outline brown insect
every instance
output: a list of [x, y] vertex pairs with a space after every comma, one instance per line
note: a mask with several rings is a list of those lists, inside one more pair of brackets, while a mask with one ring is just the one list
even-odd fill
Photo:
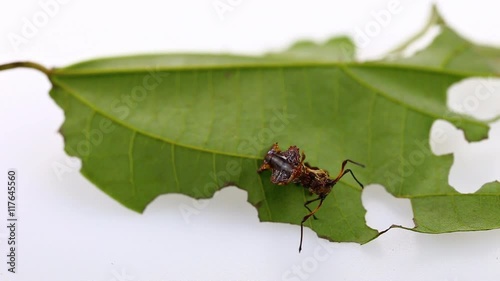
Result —
[[[304, 207], [310, 212], [302, 219], [301, 226], [301, 235], [299, 247], [299, 254], [302, 248], [303, 232], [303, 224], [312, 216], [316, 219], [315, 213], [319, 210], [323, 202], [334, 186], [345, 174], [350, 173], [359, 185], [363, 188], [363, 184], [361, 184], [350, 169], [343, 170], [348, 162], [355, 164], [362, 167], [366, 167], [363, 164], [347, 159], [342, 162], [341, 169], [337, 177], [332, 179], [327, 171], [319, 168], [310, 166], [305, 160], [305, 154], [299, 152], [299, 148], [295, 146], [291, 146], [285, 151], [281, 151], [276, 142], [267, 153], [261, 166], [258, 170], [258, 174], [265, 170], [272, 170], [271, 182], [278, 185], [285, 185], [291, 183], [299, 184], [308, 189], [312, 193], [319, 197], [305, 202]], [[309, 204], [318, 200], [320, 201], [317, 207], [312, 211], [308, 206]]]

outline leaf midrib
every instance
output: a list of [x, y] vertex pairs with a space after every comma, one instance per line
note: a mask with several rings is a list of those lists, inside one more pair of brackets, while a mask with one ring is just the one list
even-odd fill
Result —
[[158, 72], [208, 70], [258, 69], [267, 68], [288, 68], [337, 67], [378, 68], [384, 68], [398, 70], [402, 70], [417, 71], [425, 73], [430, 73], [453, 76], [460, 78], [464, 78], [474, 76], [500, 77], [500, 73], [480, 72], [469, 72], [418, 65], [402, 64], [395, 64], [384, 62], [371, 61], [369, 62], [332, 62], [310, 61], [293, 61], [285, 63], [265, 62], [259, 64], [253, 63], [226, 64], [218, 65], [191, 65], [187, 66], [157, 67], [153, 66], [145, 68], [139, 68], [117, 69], [113, 68], [85, 70], [77, 70], [69, 68], [56, 68], [51, 71], [51, 76], [91, 76], [96, 75], [137, 74], [148, 73], [152, 71]]

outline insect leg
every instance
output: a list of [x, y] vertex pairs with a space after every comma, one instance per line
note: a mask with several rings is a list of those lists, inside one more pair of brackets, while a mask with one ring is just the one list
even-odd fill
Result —
[[362, 183], [356, 178], [353, 172], [349, 169], [348, 169], [344, 171], [341, 176], [337, 179], [336, 180], [336, 181], [343, 177], [345, 174], [350, 173], [355, 180], [360, 186], [363, 190], [364, 187]]
[[321, 197], [321, 196], [314, 200], [315, 201], [319, 199], [320, 201], [317, 207], [307, 215], [304, 217], [301, 223], [301, 235], [299, 247], [299, 253], [301, 252], [303, 237], [303, 225], [305, 221], [306, 221], [318, 211], [322, 204], [325, 198], [326, 197]]
[[[321, 197], [319, 197], [308, 201], [304, 203], [304, 207], [310, 212], [312, 212], [312, 210], [306, 205], [309, 205], [311, 203], [321, 199]], [[314, 214], [313, 217], [314, 219], [318, 219], [317, 218]]]
[[361, 184], [359, 180], [358, 180], [350, 169], [344, 170], [345, 167], [348, 162], [349, 162], [362, 167], [364, 167], [366, 166], [362, 164], [351, 160], [349, 159], [347, 159], [342, 162], [342, 166], [338, 176], [334, 179], [334, 182], [336, 182], [340, 180], [346, 173], [351, 173], [352, 176], [361, 187], [361, 188], [365, 187]]
[[349, 162], [362, 167], [363, 167], [364, 169], [365, 165], [358, 162], [352, 161], [354, 160], [347, 159], [345, 160], [344, 160], [342, 165], [343, 167], [345, 166], [347, 162]]

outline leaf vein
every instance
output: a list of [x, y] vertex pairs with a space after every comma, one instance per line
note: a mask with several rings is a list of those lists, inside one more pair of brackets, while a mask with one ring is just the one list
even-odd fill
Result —
[[130, 139], [129, 146], [128, 154], [129, 166], [129, 181], [131, 184], [133, 188], [134, 195], [138, 194], [137, 193], [137, 189], [134, 178], [135, 177], [134, 168], [134, 162], [133, 153], [136, 135], [138, 133], [135, 131], [133, 131]]
[[342, 219], [348, 227], [353, 237], [357, 237], [357, 236], [354, 231], [350, 222], [347, 218], [342, 210], [338, 201], [336, 197], [337, 196], [333, 196], [335, 203], [335, 205], [339, 211], [340, 214]]
[[[408, 109], [404, 107], [403, 115], [401, 119], [401, 143], [400, 156], [400, 160], [401, 162], [400, 167], [404, 167], [404, 162], [405, 138], [405, 137], [407, 118]], [[405, 177], [401, 173], [400, 177], [401, 181], [400, 180], [400, 185], [398, 189], [398, 195], [404, 194], [403, 193], [403, 186], [405, 181]]]
[[[262, 177], [259, 176], [257, 177], [259, 181], [259, 185], [261, 189], [263, 197], [263, 201], [266, 206], [267, 212], [268, 212], [269, 220], [272, 221], [272, 214], [270, 209], [268, 200], [267, 200], [264, 186], [262, 181]], [[257, 168], [258, 170], [259, 166], [256, 160], [255, 162], [256, 166], [256, 170]]]
[[171, 144], [171, 159], [173, 172], [174, 176], [174, 180], [176, 184], [177, 189], [180, 193], [181, 190], [181, 187], [179, 181], [178, 175], [176, 167], [175, 156], [175, 145], [173, 144]]
[[210, 139], [210, 137], [213, 132], [213, 128], [215, 121], [215, 108], [214, 93], [213, 82], [212, 71], [208, 71], [209, 77], [208, 81], [209, 85], [208, 86], [210, 94], [210, 107], [211, 117], [209, 121], [208, 129], [205, 141], [204, 142], [204, 146], [208, 146], [207, 145]]
[[[388, 100], [401, 106], [411, 110], [422, 115], [431, 117], [435, 119], [443, 119], [449, 121], [453, 123], [452, 117], [446, 115], [440, 116], [433, 113], [417, 107], [412, 106], [399, 100], [396, 98], [392, 97], [387, 93], [379, 89], [374, 87], [370, 84], [361, 78], [345, 67], [340, 68], [351, 78], [362, 86], [372, 91]], [[483, 127], [489, 127], [483, 123], [477, 120], [471, 119], [464, 119], [464, 121], [470, 123]]]

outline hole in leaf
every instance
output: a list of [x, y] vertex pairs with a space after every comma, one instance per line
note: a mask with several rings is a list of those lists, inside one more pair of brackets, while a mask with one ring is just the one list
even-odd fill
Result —
[[490, 120], [500, 115], [500, 79], [496, 78], [469, 78], [454, 84], [448, 90], [448, 106], [454, 111], [460, 113], [469, 115], [481, 120]]
[[454, 161], [450, 169], [449, 184], [461, 193], [474, 193], [486, 183], [500, 179], [500, 160], [496, 155], [500, 155], [500, 121], [492, 123], [488, 139], [482, 141], [470, 143], [466, 141], [462, 130], [457, 129], [453, 124], [443, 120], [437, 120], [433, 125], [431, 129], [430, 145], [433, 153], [437, 155], [454, 154]]
[[[477, 191], [485, 183], [500, 179], [500, 173], [498, 167], [500, 167], [500, 160], [497, 160], [500, 150], [500, 122], [491, 125], [488, 139], [482, 141], [469, 143], [465, 139], [462, 131], [457, 129], [451, 124], [442, 120], [438, 120], [434, 124], [431, 130], [431, 149], [435, 154], [440, 155], [450, 153], [454, 153], [454, 162], [450, 170], [449, 182], [458, 192], [465, 193], [472, 193]], [[454, 111], [463, 114], [469, 115], [476, 119], [485, 120], [491, 120], [500, 115], [500, 79], [488, 78], [469, 78], [461, 81], [451, 86], [448, 90], [448, 106]], [[436, 141], [435, 135], [440, 135], [442, 141]]]
[[453, 153], [461, 146], [467, 145], [463, 131], [457, 128], [449, 122], [444, 120], [436, 120], [433, 124], [431, 128], [430, 137], [430, 147], [432, 152], [436, 155], [443, 155]]
[[500, 122], [497, 122], [491, 126], [489, 138], [483, 141], [471, 143], [465, 142], [457, 147], [454, 152], [454, 162], [450, 171], [449, 182], [456, 190], [462, 193], [471, 193], [475, 192], [482, 187], [485, 183], [497, 180], [500, 180], [500, 160], [497, 155], [500, 155]]
[[362, 195], [362, 201], [363, 205], [367, 211], [365, 218], [368, 226], [381, 231], [385, 230], [394, 224], [412, 228], [415, 226], [413, 220], [413, 214], [410, 199], [397, 198], [387, 192], [383, 186], [375, 184], [376, 185], [369, 185], [364, 188]]

